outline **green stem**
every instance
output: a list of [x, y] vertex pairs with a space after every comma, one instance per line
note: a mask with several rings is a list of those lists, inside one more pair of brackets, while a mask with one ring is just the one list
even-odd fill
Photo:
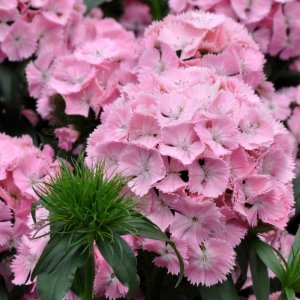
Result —
[[94, 260], [93, 249], [90, 249], [88, 258], [85, 266], [84, 267], [84, 289], [82, 295], [82, 300], [92, 300], [93, 298], [93, 292], [94, 272]]

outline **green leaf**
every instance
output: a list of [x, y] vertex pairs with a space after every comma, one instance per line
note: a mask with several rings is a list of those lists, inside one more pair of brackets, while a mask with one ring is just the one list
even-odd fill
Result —
[[4, 279], [0, 274], [0, 299], [2, 300], [6, 300], [8, 299], [8, 295]]
[[249, 247], [246, 239], [244, 239], [236, 249], [237, 256], [236, 257], [238, 265], [240, 269], [241, 273], [236, 283], [237, 287], [240, 288], [243, 286], [247, 278], [247, 274], [249, 262]]
[[101, 240], [100, 239], [96, 240], [97, 247], [107, 262], [112, 268], [117, 278], [124, 284], [129, 288], [129, 297], [133, 296], [135, 292], [139, 285], [139, 278], [137, 274], [137, 265], [136, 258], [132, 250], [126, 242], [118, 235], [114, 235], [113, 241], [107, 239]]
[[283, 283], [285, 279], [285, 271], [279, 262], [271, 246], [261, 241], [257, 240], [253, 242], [253, 246], [256, 252], [259, 257], [269, 269], [271, 269], [281, 282]]
[[295, 201], [296, 215], [300, 214], [300, 175], [295, 178], [293, 182], [294, 192]]
[[46, 272], [40, 273], [37, 276], [37, 283], [39, 298], [41, 300], [61, 300], [71, 288], [77, 269], [83, 265], [86, 260], [86, 256], [82, 255], [81, 251], [77, 250], [77, 252], [69, 253], [57, 264], [54, 270], [50, 273]]
[[70, 236], [66, 235], [61, 235], [57, 234], [50, 238], [50, 239], [43, 252], [32, 273], [31, 278], [32, 279], [38, 274], [48, 272], [46, 273], [50, 273], [65, 257], [72, 256], [79, 248], [81, 244], [77, 244], [70, 248]]
[[200, 291], [201, 295], [204, 300], [233, 300], [239, 300], [239, 297], [231, 276], [229, 276], [229, 277], [225, 282], [215, 285], [211, 287], [203, 287], [205, 286], [200, 287]]
[[292, 260], [294, 254], [298, 252], [300, 249], [300, 227], [299, 227], [296, 234], [290, 253], [289, 252], [288, 263], [290, 264]]
[[102, 5], [105, 1], [106, 0], [84, 0], [85, 4], [87, 8], [87, 13], [89, 12], [95, 7]]
[[269, 300], [270, 288], [270, 284], [269, 280], [267, 267], [257, 254], [256, 249], [253, 245], [250, 249], [250, 256], [249, 254], [250, 262], [250, 268], [252, 277], [253, 285], [253, 289], [257, 300]]
[[295, 291], [294, 293], [293, 289], [289, 288], [285, 288], [285, 293], [288, 300], [294, 300], [295, 296]]

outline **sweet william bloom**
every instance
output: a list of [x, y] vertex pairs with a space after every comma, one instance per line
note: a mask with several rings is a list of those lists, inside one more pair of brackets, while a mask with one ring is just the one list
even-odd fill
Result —
[[163, 128], [165, 129], [162, 132], [162, 142], [159, 149], [161, 154], [173, 157], [177, 159], [186, 165], [192, 163], [205, 149], [204, 145], [195, 132], [192, 124], [186, 124], [188, 123], [170, 127]]
[[235, 260], [235, 253], [232, 246], [226, 242], [222, 240], [212, 238], [207, 241], [200, 244], [201, 245], [189, 243], [187, 257], [188, 255], [188, 265], [185, 271], [187, 278], [192, 284], [201, 284], [206, 286], [210, 286], [223, 281], [226, 279], [226, 275], [233, 269]]
[[[162, 241], [158, 241], [150, 240], [146, 239], [143, 243], [143, 249], [156, 253], [159, 255], [153, 259], [154, 264], [158, 266], [167, 268], [168, 272], [174, 275], [178, 275], [180, 271], [180, 267], [179, 264], [178, 259], [174, 250], [170, 245], [166, 245], [166, 243]], [[187, 255], [187, 244], [185, 241], [174, 239], [174, 242], [176, 242], [176, 246], [185, 264], [186, 264]]]
[[198, 244], [208, 239], [209, 235], [215, 230], [221, 226], [221, 215], [218, 208], [216, 207], [214, 203], [208, 200], [200, 200], [197, 202], [192, 198], [185, 197], [173, 205], [174, 208], [176, 208], [175, 217], [173, 222], [170, 227], [170, 231], [173, 238], [189, 241], [189, 243], [194, 243]]
[[72, 93], [78, 92], [82, 89], [92, 80], [95, 75], [95, 69], [89, 64], [85, 62], [76, 60], [74, 57], [69, 55], [61, 58], [57, 59], [53, 67], [53, 72], [50, 80], [49, 81], [49, 86], [55, 90], [58, 93], [65, 95]]
[[2, 51], [6, 54], [9, 60], [14, 61], [20, 61], [24, 59], [29, 58], [35, 51], [37, 47], [37, 38], [35, 33], [29, 23], [27, 23], [21, 20], [18, 20], [11, 26], [9, 31], [7, 32], [6, 36], [2, 42], [1, 47]]
[[58, 140], [58, 147], [66, 151], [71, 151], [73, 147], [73, 144], [78, 140], [80, 133], [75, 129], [70, 126], [68, 127], [55, 128], [54, 133], [56, 137]]
[[216, 155], [223, 155], [228, 153], [232, 150], [236, 149], [239, 144], [239, 133], [237, 125], [233, 120], [225, 117], [219, 117], [217, 118], [213, 118], [208, 120], [204, 120], [199, 122], [195, 125], [195, 130], [202, 141], [209, 146]]
[[12, 217], [13, 217], [11, 209], [2, 201], [2, 198], [0, 201], [0, 246], [4, 246], [9, 240], [12, 237], [13, 231]]
[[140, 145], [149, 148], [153, 148], [160, 142], [161, 128], [158, 122], [154, 117], [134, 112], [129, 123], [128, 134], [128, 140], [134, 144]]
[[42, 15], [49, 21], [59, 25], [66, 25], [67, 22], [73, 9], [74, 3], [75, 5], [75, 0], [68, 0], [60, 1], [52, 0], [48, 0], [44, 6], [43, 8]]
[[154, 191], [150, 191], [150, 196], [152, 200], [150, 214], [147, 215], [148, 218], [157, 225], [159, 226], [162, 231], [165, 231], [173, 221], [174, 219], [174, 215], [171, 210], [172, 205], [177, 201], [180, 200], [178, 196], [174, 194], [165, 194], [160, 192], [156, 193]]
[[105, 295], [108, 299], [113, 300], [118, 298], [123, 297], [127, 294], [128, 288], [119, 281], [114, 273], [112, 269], [104, 259], [101, 255], [96, 260], [97, 267], [94, 282], [94, 294], [101, 296]]
[[212, 157], [204, 157], [204, 156], [197, 160], [189, 166], [189, 175], [190, 179], [189, 184], [190, 191], [196, 193], [201, 194], [208, 197], [216, 197], [222, 194], [225, 190], [228, 184], [229, 176], [230, 169], [228, 164], [224, 161], [218, 158]]
[[170, 193], [175, 192], [175, 191], [187, 186], [188, 176], [188, 172], [187, 167], [182, 164], [179, 160], [172, 158], [168, 156], [169, 157], [163, 157], [164, 165], [165, 163], [166, 173], [166, 177], [164, 178], [155, 185], [159, 190], [165, 193]]
[[146, 194], [149, 190], [151, 186], [160, 180], [165, 176], [165, 169], [162, 158], [157, 150], [153, 149], [147, 149], [130, 144], [121, 156], [119, 166], [121, 171], [127, 176], [132, 178], [128, 185], [138, 196], [142, 196]]
[[9, 1], [1, 0], [0, 3], [0, 9], [3, 10], [11, 10], [17, 8], [18, 2], [17, 0], [13, 0]]

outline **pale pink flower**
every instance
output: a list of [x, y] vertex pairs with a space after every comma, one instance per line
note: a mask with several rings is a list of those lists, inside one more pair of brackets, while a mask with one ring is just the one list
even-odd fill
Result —
[[4, 0], [1, 0], [0, 3], [0, 9], [3, 10], [11, 10], [17, 8], [18, 2], [18, 0], [12, 0], [8, 1]]
[[78, 139], [80, 135], [80, 133], [75, 129], [70, 126], [66, 127], [57, 128], [54, 130], [54, 134], [58, 140], [58, 147], [66, 151], [71, 151], [73, 147], [73, 145]]
[[199, 139], [193, 128], [193, 124], [186, 123], [175, 126], [169, 127], [165, 127], [162, 131], [162, 142], [159, 148], [160, 153], [164, 155], [173, 157], [177, 159], [186, 165], [192, 163], [205, 149], [203, 142]]
[[155, 117], [154, 117], [136, 112], [132, 114], [129, 124], [128, 133], [128, 141], [134, 144], [140, 145], [149, 148], [154, 148], [158, 144], [160, 140], [161, 128], [158, 122]]
[[190, 191], [196, 193], [209, 197], [216, 197], [222, 194], [225, 190], [228, 184], [230, 168], [228, 164], [224, 161], [218, 158], [212, 157], [207, 157], [203, 156], [192, 164], [189, 168], [189, 175], [190, 179], [189, 184]]
[[182, 164], [179, 160], [172, 158], [168, 156], [169, 157], [163, 157], [164, 164], [166, 169], [166, 177], [154, 185], [159, 189], [159, 190], [165, 193], [170, 193], [185, 187], [187, 186], [188, 177], [188, 172], [187, 167]]
[[292, 116], [288, 119], [288, 126], [293, 135], [295, 136], [299, 144], [300, 140], [300, 124], [299, 120], [300, 116], [300, 107], [298, 107], [294, 109], [293, 112]]
[[244, 23], [252, 23], [257, 22], [261, 20], [267, 16], [271, 9], [272, 4], [272, 0], [268, 0], [262, 2], [258, 0], [250, 1], [250, 2], [246, 0], [230, 0], [231, 4], [233, 8], [233, 9], [237, 15], [242, 21]]
[[28, 157], [24, 156], [17, 169], [13, 173], [14, 181], [16, 185], [22, 192], [32, 196], [32, 197], [37, 198], [37, 196], [33, 189], [34, 185], [38, 184], [43, 177], [47, 174], [47, 164], [42, 158], [38, 158], [34, 155], [30, 155], [28, 152]]
[[143, 196], [148, 192], [152, 185], [157, 182], [165, 176], [165, 170], [164, 166], [163, 161], [157, 150], [147, 149], [132, 145], [127, 147], [127, 148], [121, 156], [119, 166], [124, 175], [128, 176], [132, 178], [128, 184], [131, 189], [139, 196]]
[[7, 56], [11, 61], [19, 61], [30, 57], [35, 51], [37, 47], [37, 38], [35, 33], [29, 23], [27, 23], [21, 20], [18, 20], [11, 26], [4, 39], [2, 42], [1, 47], [2, 50]]
[[81, 115], [88, 118], [90, 108], [92, 108], [96, 114], [98, 113], [100, 106], [101, 101], [100, 99], [103, 95], [103, 90], [95, 80], [92, 80], [87, 86], [80, 91], [76, 93], [72, 93], [64, 96], [64, 98], [66, 105], [65, 113], [68, 115]]
[[258, 148], [260, 146], [268, 146], [272, 141], [274, 135], [272, 123], [273, 122], [268, 115], [264, 116], [256, 110], [252, 110], [254, 109], [248, 111], [247, 115], [241, 120], [239, 124], [239, 128], [241, 132], [241, 136], [240, 143], [245, 149], [250, 150]]
[[108, 60], [116, 60], [121, 59], [122, 55], [121, 49], [117, 46], [117, 41], [107, 38], [102, 38], [84, 43], [77, 48], [74, 54], [75, 58], [79, 60], [84, 61], [93, 65], [99, 65], [104, 62]]
[[269, 149], [260, 159], [258, 169], [258, 173], [264, 175], [268, 175], [272, 177], [280, 182], [285, 183], [291, 182], [295, 175], [293, 171], [294, 171], [294, 163], [291, 157], [286, 155], [281, 149]]
[[53, 92], [51, 88], [49, 88], [48, 83], [50, 78], [52, 74], [52, 65], [54, 58], [49, 55], [39, 55], [36, 60], [29, 63], [26, 68], [26, 77], [28, 84], [28, 88], [29, 92], [32, 97], [39, 98], [45, 96], [50, 96]]
[[66, 25], [67, 22], [70, 16], [73, 9], [74, 3], [75, 5], [75, 0], [68, 0], [60, 1], [52, 0], [48, 0], [44, 6], [43, 8], [42, 15], [48, 20], [56, 24], [62, 25]]
[[85, 62], [76, 60], [73, 56], [66, 56], [57, 59], [53, 67], [53, 72], [51, 77], [49, 81], [49, 86], [62, 95], [66, 95], [72, 93], [78, 92], [82, 89], [92, 80], [95, 75], [95, 69], [89, 64]]
[[[153, 252], [159, 255], [153, 259], [154, 264], [158, 266], [167, 268], [168, 272], [174, 275], [179, 274], [180, 270], [178, 259], [174, 250], [171, 246], [162, 241], [158, 241], [150, 240], [146, 239], [143, 243], [143, 249]], [[177, 249], [183, 260], [186, 264], [187, 254], [187, 243], [184, 241], [175, 239]]]
[[165, 231], [173, 221], [174, 220], [174, 216], [172, 212], [171, 213], [171, 208], [174, 203], [179, 200], [178, 196], [177, 195], [167, 194], [160, 192], [157, 194], [153, 191], [149, 194], [151, 195], [152, 202], [150, 214], [147, 215], [148, 218], [157, 225], [159, 226], [162, 231]]
[[175, 216], [174, 220], [170, 227], [171, 234], [174, 238], [181, 239], [188, 241], [191, 243], [200, 243], [206, 240], [212, 232], [221, 226], [221, 215], [219, 210], [216, 206], [212, 201], [206, 200], [194, 201], [197, 199], [191, 198], [186, 197], [181, 199], [173, 205], [176, 209]]
[[208, 120], [204, 120], [199, 122], [195, 125], [195, 130], [202, 141], [207, 144], [216, 155], [221, 155], [228, 154], [232, 150], [236, 149], [239, 144], [239, 133], [237, 125], [232, 119], [224, 117], [213, 118]]
[[2, 246], [6, 244], [12, 236], [13, 232], [13, 228], [12, 219], [13, 215], [11, 210], [5, 203], [1, 201], [2, 199], [0, 201], [0, 246]]
[[94, 282], [94, 295], [104, 296], [111, 300], [117, 299], [118, 298], [123, 297], [128, 293], [128, 288], [120, 282], [114, 273], [112, 269], [102, 256], [96, 260], [96, 272]]
[[231, 245], [229, 245], [226, 241], [218, 239], [212, 238], [207, 241], [200, 244], [189, 244], [188, 249], [188, 265], [186, 268], [185, 273], [189, 281], [193, 284], [202, 284], [206, 286], [210, 286], [223, 281], [226, 279], [226, 275], [233, 269], [235, 261], [235, 253]]

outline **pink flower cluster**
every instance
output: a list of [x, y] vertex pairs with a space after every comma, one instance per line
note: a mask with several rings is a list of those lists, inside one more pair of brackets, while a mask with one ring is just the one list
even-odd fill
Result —
[[253, 1], [242, 0], [169, 0], [169, 6], [174, 13], [181, 12], [197, 8], [203, 10], [223, 14], [228, 16], [236, 20], [245, 25], [252, 34], [255, 41], [259, 44], [262, 51], [273, 56], [278, 56], [285, 60], [300, 55], [300, 26], [299, 22], [300, 12], [300, 3], [296, 0], [251, 0]]
[[[104, 161], [108, 176], [116, 172], [121, 172], [130, 178], [128, 186], [139, 199], [139, 209], [164, 231], [168, 232], [180, 251], [185, 265], [185, 275], [191, 283], [209, 286], [224, 280], [235, 265], [234, 247], [238, 245], [249, 229], [265, 222], [279, 229], [284, 228], [293, 212], [293, 197], [291, 181], [294, 177], [293, 145], [289, 134], [282, 124], [275, 121], [254, 91], [245, 81], [256, 86], [265, 80], [262, 75], [263, 58], [256, 45], [241, 26], [223, 16], [197, 12], [191, 12], [175, 16], [170, 16], [160, 22], [154, 23], [146, 32], [143, 42], [144, 48], [138, 66], [139, 83], [126, 85], [122, 90], [122, 94], [115, 102], [105, 106], [101, 118], [102, 123], [88, 138], [87, 162], [90, 166], [97, 161]], [[163, 243], [146, 239], [131, 245], [135, 249], [139, 247], [159, 254], [154, 261], [157, 266], [164, 267], [172, 274], [179, 274], [178, 262], [173, 249]], [[125, 292], [120, 290], [118, 296]]]
[[[25, 283], [32, 266], [36, 263], [48, 239], [43, 238], [38, 240], [31, 241], [29, 237], [35, 231], [32, 227], [32, 223], [29, 219], [32, 203], [39, 199], [33, 189], [33, 185], [45, 178], [57, 169], [57, 162], [53, 161], [54, 153], [50, 146], [45, 145], [42, 150], [34, 146], [30, 137], [25, 135], [19, 138], [13, 138], [0, 133], [0, 146], [1, 150], [0, 157], [0, 252], [8, 251], [14, 248], [17, 248], [17, 255], [11, 264], [10, 258], [5, 262], [1, 261], [0, 273], [7, 281], [7, 286], [11, 287], [11, 283], [16, 284], [21, 284]], [[11, 270], [14, 274], [14, 280], [12, 277]], [[26, 284], [31, 284], [30, 279]]]
[[[0, 51], [2, 60], [6, 57], [11, 61], [19, 61], [35, 56], [26, 67], [26, 74], [29, 94], [37, 100], [37, 110], [43, 118], [49, 120], [52, 125], [59, 128], [55, 134], [64, 150], [70, 151], [73, 144], [79, 136], [79, 132], [75, 133], [76, 128], [68, 129], [72, 124], [62, 124], [55, 114], [55, 104], [52, 96], [59, 94], [63, 97], [65, 105], [64, 115], [79, 115], [87, 118], [91, 109], [97, 118], [100, 111], [101, 106], [111, 102], [119, 96], [119, 88], [127, 82], [135, 81], [135, 68], [139, 47], [133, 33], [125, 30], [121, 25], [114, 20], [108, 18], [104, 19], [94, 18], [93, 14], [84, 17], [85, 7], [82, 0], [72, 0], [60, 1], [50, 0], [40, 1], [32, 0], [28, 1], [6, 1], [5, 4], [0, 4]], [[137, 6], [133, 3], [128, 7], [128, 11], [122, 18], [124, 24], [130, 25], [128, 18], [133, 15], [129, 7], [134, 11], [140, 9], [140, 17], [136, 17], [138, 25], [143, 20], [150, 23], [150, 19], [144, 16], [150, 13], [143, 5]], [[143, 30], [141, 25], [137, 30]]]
[[274, 93], [273, 97], [269, 99], [264, 100], [265, 105], [276, 119], [285, 123], [288, 129], [294, 138], [295, 148], [295, 152], [294, 154], [297, 159], [297, 166], [296, 173], [299, 174], [300, 172], [300, 152], [299, 154], [300, 137], [300, 86], [294, 87], [284, 88]]

